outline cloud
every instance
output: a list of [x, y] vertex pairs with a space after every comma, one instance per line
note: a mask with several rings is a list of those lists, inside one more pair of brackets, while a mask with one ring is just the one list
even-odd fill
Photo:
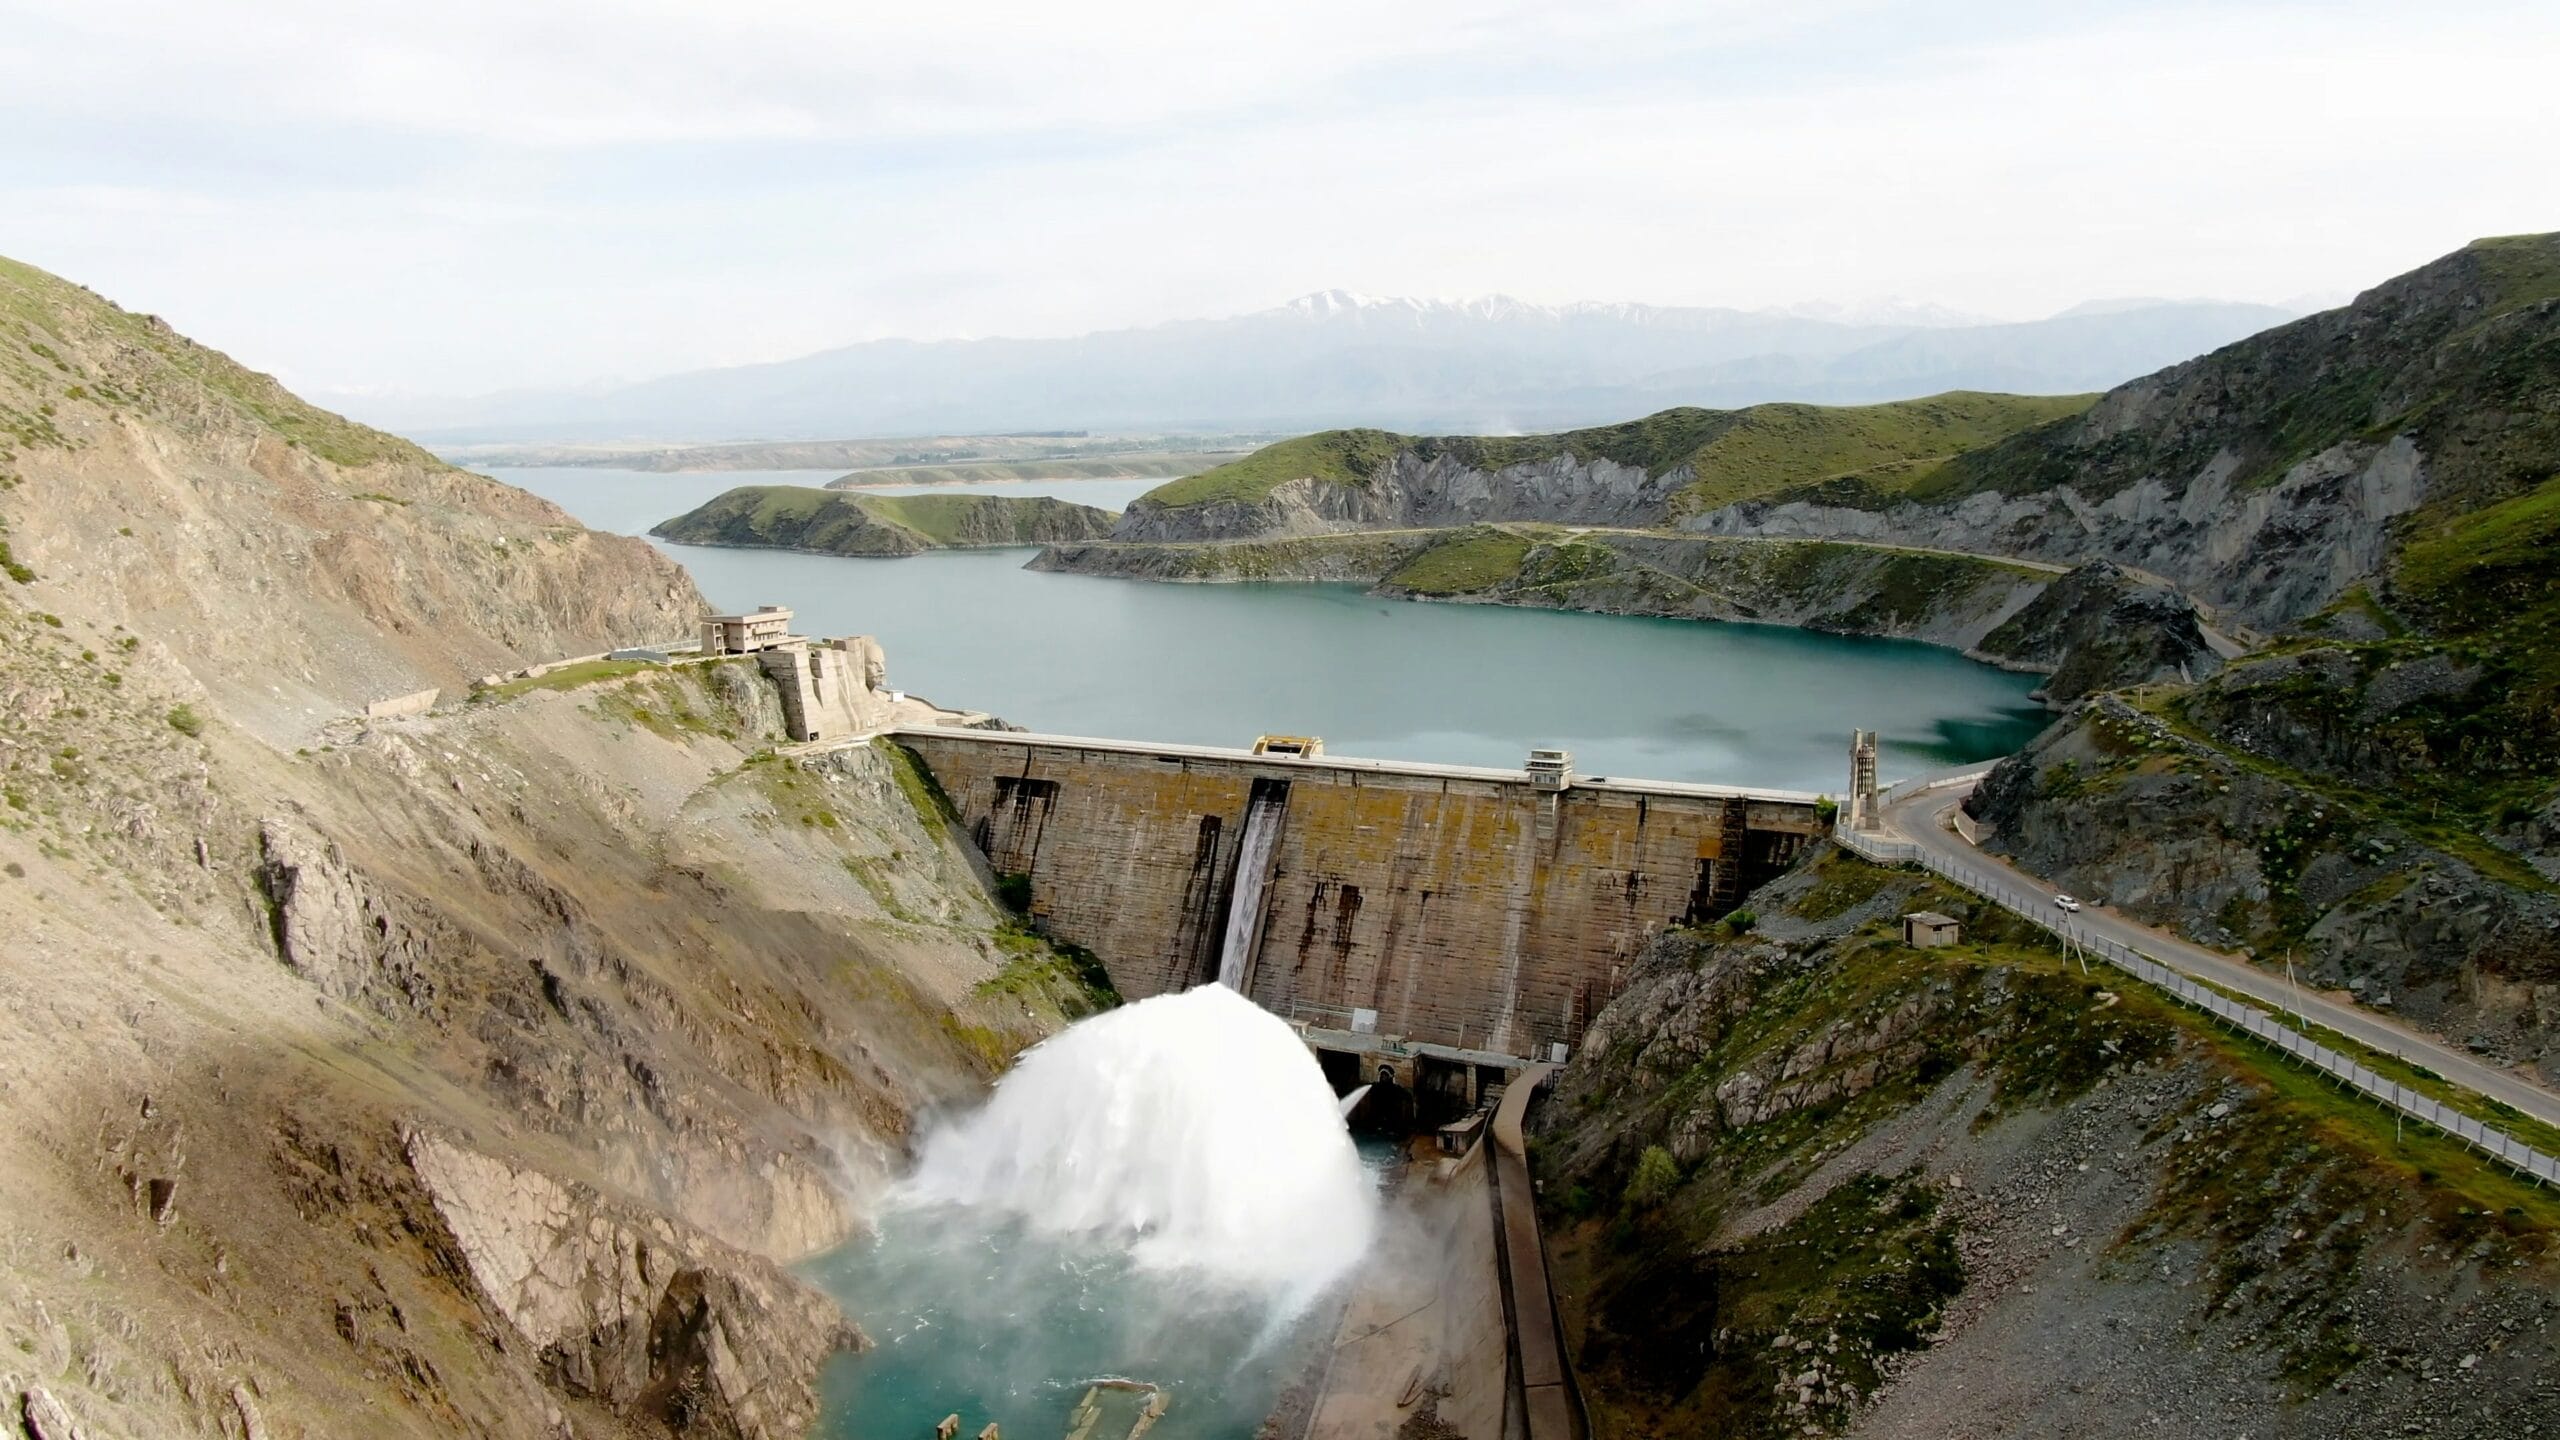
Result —
[[309, 385], [469, 391], [766, 358], [877, 335], [1046, 334], [1256, 308], [1311, 289], [1758, 305], [1891, 294], [2021, 317], [2127, 292], [2272, 298], [2362, 286], [2482, 233], [2549, 227], [2560, 211], [2560, 107], [2536, 64], [2560, 39], [2548, 7], [2243, 4], [2106, 8], [1987, 4], [1289, 5], [450, 4], [432, 7], [269, 0], [253, 9], [119, 0], [46, 8], [1, 4], [0, 81], [0, 249], [63, 271]]
[[1533, 55], [1551, 64], [1604, 63], [1653, 34], [1692, 34], [1711, 24], [1731, 43], [1781, 28], [1734, 3], [1644, 4], [1578, 12], [1565, 7], [1303, 0], [1287, 6], [1202, 6], [1190, 0], [1127, 0], [1107, 7], [1008, 2], [896, 7], [795, 0], [742, 5], [456, 0], [433, 6], [265, 0], [252, 12], [169, 0], [97, 0], [26, 15], [30, 36], [0, 52], [0, 79], [25, 100], [72, 109], [198, 114], [246, 99], [258, 110], [307, 122], [367, 126], [522, 146], [574, 148], [687, 141], [892, 139], [1074, 128], [1127, 129], [1310, 99], [1362, 73]]

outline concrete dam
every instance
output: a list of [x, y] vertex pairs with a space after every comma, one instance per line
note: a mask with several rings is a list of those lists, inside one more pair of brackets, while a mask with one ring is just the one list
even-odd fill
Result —
[[1712, 920], [1786, 866], [1823, 825], [1813, 793], [1573, 776], [1560, 756], [1540, 751], [1522, 771], [975, 730], [904, 728], [893, 735], [927, 765], [997, 872], [1028, 877], [1030, 911], [1048, 933], [1094, 950], [1123, 994], [1135, 1000], [1221, 979], [1272, 1012], [1311, 1028], [1385, 1037], [1494, 1062], [1563, 1058], [1618, 989], [1650, 936], [1667, 925]]

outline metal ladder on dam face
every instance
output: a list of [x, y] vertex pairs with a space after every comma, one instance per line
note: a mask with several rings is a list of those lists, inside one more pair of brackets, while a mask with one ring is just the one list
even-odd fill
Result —
[[1728, 798], [1721, 806], [1719, 858], [1710, 871], [1709, 898], [1711, 912], [1720, 915], [1731, 910], [1740, 899], [1743, 861], [1748, 835], [1748, 803], [1741, 798]]

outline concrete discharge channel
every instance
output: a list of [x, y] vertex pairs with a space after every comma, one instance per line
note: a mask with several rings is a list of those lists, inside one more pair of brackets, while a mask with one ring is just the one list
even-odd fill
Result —
[[1529, 1104], [1558, 1068], [1544, 1063], [1513, 1074], [1489, 1115], [1481, 1111], [1456, 1129], [1472, 1137], [1463, 1153], [1409, 1169], [1397, 1203], [1408, 1224], [1391, 1235], [1346, 1302], [1297, 1440], [1350, 1440], [1398, 1433], [1427, 1407], [1440, 1432], [1482, 1440], [1588, 1440], [1590, 1426], [1565, 1345], [1549, 1277], [1522, 1127]]

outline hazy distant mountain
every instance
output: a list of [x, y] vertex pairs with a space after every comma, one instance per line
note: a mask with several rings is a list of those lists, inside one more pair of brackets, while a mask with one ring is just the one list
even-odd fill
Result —
[[1676, 403], [1731, 407], [1773, 400], [1864, 402], [1962, 389], [2061, 394], [2098, 390], [2294, 318], [2279, 307], [2201, 301], [2111, 302], [2032, 323], [1998, 324], [1908, 302], [1777, 312], [1608, 302], [1547, 307], [1501, 296], [1455, 301], [1378, 297], [1332, 289], [1251, 314], [1062, 338], [867, 342], [780, 362], [690, 372], [606, 389], [510, 392], [464, 399], [332, 396], [351, 414], [434, 442], [777, 439], [1054, 428], [1307, 429], [1352, 424], [1455, 432], [1544, 428], [1625, 418]]

